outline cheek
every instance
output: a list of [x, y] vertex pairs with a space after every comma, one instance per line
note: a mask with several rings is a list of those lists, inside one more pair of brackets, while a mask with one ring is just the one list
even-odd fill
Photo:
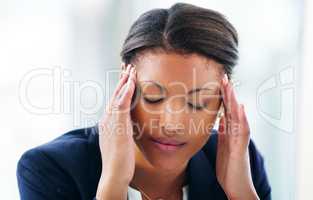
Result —
[[144, 103], [142, 99], [140, 98], [133, 107], [133, 109], [131, 111], [131, 116], [133, 120], [139, 123], [143, 123], [146, 120], [151, 118], [155, 112], [153, 111], [157, 111], [156, 106], [148, 106]]
[[151, 116], [160, 115], [158, 114], [162, 113], [162, 103], [158, 103], [152, 104], [146, 103], [144, 99], [139, 97], [136, 102], [133, 106], [133, 110], [136, 115], [140, 115], [142, 116], [147, 115]]
[[188, 143], [185, 149], [179, 157], [183, 160], [190, 160], [196, 153], [200, 151], [207, 142], [210, 136], [210, 134], [200, 134], [194, 133], [189, 135], [188, 136], [188, 140], [187, 138]]
[[[142, 136], [144, 136], [144, 134], [153, 134], [153, 132], [157, 131], [158, 126], [159, 116], [156, 112], [157, 111], [153, 112], [151, 110], [144, 107], [143, 106], [143, 105], [139, 100], [138, 104], [136, 104], [131, 112], [131, 118], [134, 124], [134, 129], [135, 133], [141, 137]], [[137, 139], [141, 139], [139, 138], [137, 137]]]
[[[190, 126], [190, 131], [188, 135], [189, 147], [189, 151], [192, 155], [199, 151], [207, 142], [211, 134], [211, 131], [213, 127], [214, 126], [209, 124], [211, 123], [203, 123], [199, 121], [194, 124], [194, 127]], [[210, 121], [208, 118], [207, 121]]]
[[191, 157], [195, 154], [200, 150], [203, 148], [203, 147], [207, 142], [210, 136], [210, 134], [207, 134], [203, 135], [199, 135], [195, 136], [189, 141], [193, 140], [192, 141], [189, 145], [190, 145], [189, 149], [189, 153]]
[[204, 136], [204, 137], [209, 135], [211, 131], [211, 130], [214, 126], [216, 119], [216, 115], [209, 114], [202, 112], [200, 112], [202, 113], [189, 115], [188, 124], [188, 135], [196, 135], [199, 137]]

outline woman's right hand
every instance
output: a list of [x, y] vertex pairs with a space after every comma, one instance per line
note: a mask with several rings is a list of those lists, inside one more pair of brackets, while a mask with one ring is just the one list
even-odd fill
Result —
[[121, 74], [119, 82], [108, 105], [102, 118], [99, 123], [99, 143], [102, 160], [102, 172], [97, 191], [97, 199], [125, 199], [127, 196], [127, 192], [128, 186], [134, 174], [135, 166], [135, 156], [134, 147], [135, 143], [133, 139], [133, 129], [130, 115], [131, 101], [135, 89], [136, 75], [135, 68], [130, 65], [129, 64], [125, 70], [125, 66], [123, 66], [124, 69]]

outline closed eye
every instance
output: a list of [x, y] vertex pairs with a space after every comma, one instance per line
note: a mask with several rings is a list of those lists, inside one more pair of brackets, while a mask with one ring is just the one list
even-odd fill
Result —
[[207, 105], [204, 105], [194, 104], [190, 102], [188, 102], [188, 106], [193, 109], [200, 110], [204, 109]]
[[[152, 99], [146, 98], [145, 97], [143, 98], [145, 102], [151, 104], [155, 104], [159, 103], [165, 99], [163, 98], [156, 99]], [[199, 110], [197, 111], [203, 110], [206, 106], [207, 105], [202, 106], [204, 105], [195, 105], [190, 102], [187, 102], [188, 106], [192, 109]]]
[[151, 98], [143, 97], [144, 101], [151, 104], [156, 103], [162, 102], [161, 101], [165, 98], [161, 97], [163, 98]]

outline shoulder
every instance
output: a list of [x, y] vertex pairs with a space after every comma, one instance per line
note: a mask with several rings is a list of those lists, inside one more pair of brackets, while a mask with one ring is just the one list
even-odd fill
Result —
[[[98, 164], [94, 163], [98, 160], [97, 156], [100, 156], [100, 152], [98, 152], [98, 144], [97, 127], [89, 127], [70, 131], [49, 142], [26, 151], [19, 160], [17, 166], [17, 177], [20, 191], [25, 196], [28, 192], [35, 195], [34, 191], [30, 192], [30, 190], [37, 190], [47, 194], [56, 195], [64, 195], [78, 193], [79, 188], [75, 187], [78, 182], [81, 187], [86, 188], [83, 184], [93, 184], [89, 182], [97, 182], [90, 179], [97, 179], [96, 175]], [[94, 170], [89, 168], [94, 167]]]
[[35, 161], [41, 163], [45, 163], [46, 160], [50, 160], [59, 163], [59, 162], [66, 163], [70, 165], [83, 159], [88, 155], [92, 143], [96, 143], [97, 138], [96, 133], [95, 127], [89, 127], [85, 128], [73, 130], [66, 133], [49, 142], [31, 149], [25, 152], [18, 161], [28, 165], [29, 161]]
[[[248, 147], [249, 151], [250, 163], [251, 173], [254, 185], [260, 197], [260, 199], [270, 199], [271, 189], [268, 179], [265, 167], [264, 158], [263, 156], [252, 139], [250, 139], [249, 145]], [[215, 167], [217, 148], [218, 134], [216, 130], [212, 130], [212, 133], [208, 141], [202, 149], [214, 169], [215, 171]]]

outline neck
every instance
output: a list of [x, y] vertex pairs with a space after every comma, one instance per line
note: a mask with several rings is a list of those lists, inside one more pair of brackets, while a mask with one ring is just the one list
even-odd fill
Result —
[[147, 194], [152, 197], [162, 196], [170, 194], [174, 191], [181, 192], [182, 188], [186, 183], [186, 171], [187, 163], [183, 166], [179, 168], [171, 170], [160, 170], [160, 168], [155, 167], [145, 159], [140, 150], [136, 146], [136, 161], [135, 172], [132, 180], [130, 184], [132, 187], [141, 189]]

